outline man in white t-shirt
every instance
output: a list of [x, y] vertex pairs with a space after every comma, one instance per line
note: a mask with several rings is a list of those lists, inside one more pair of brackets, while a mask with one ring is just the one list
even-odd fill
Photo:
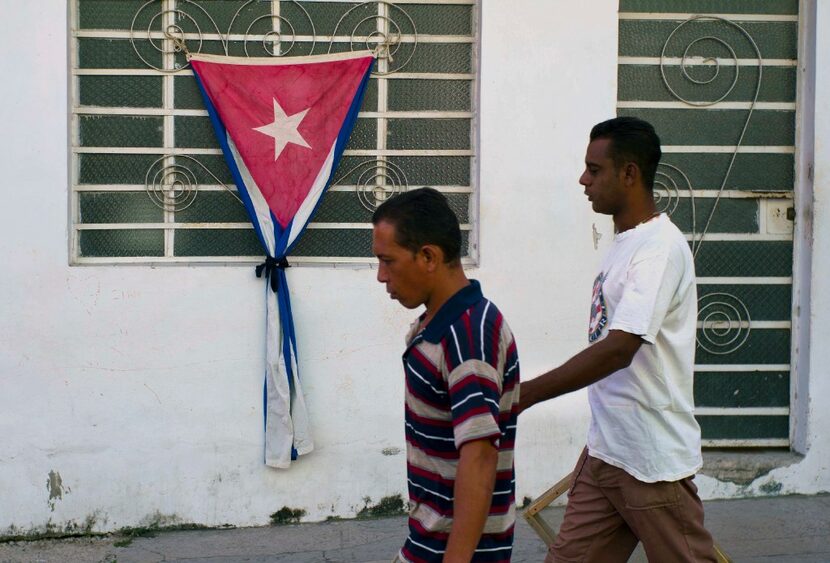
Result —
[[712, 539], [703, 525], [703, 507], [692, 479], [702, 464], [699, 427], [693, 415], [693, 372], [697, 311], [694, 263], [687, 241], [670, 219], [657, 211], [652, 192], [656, 169], [661, 156], [660, 141], [651, 124], [633, 117], [620, 117], [600, 123], [591, 130], [581, 182], [595, 212], [613, 216], [616, 234], [594, 282], [589, 323], [590, 346], [557, 368], [520, 385], [520, 409], [587, 386], [592, 416], [586, 446], [576, 466], [563, 525], [545, 561], [626, 562], [640, 540], [651, 562], [716, 561]]

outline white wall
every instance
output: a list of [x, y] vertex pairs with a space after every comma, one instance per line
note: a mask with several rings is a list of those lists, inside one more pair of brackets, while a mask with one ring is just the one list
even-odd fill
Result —
[[[370, 496], [373, 504], [385, 495], [406, 494], [400, 358], [404, 333], [412, 314], [388, 299], [370, 269], [292, 268], [289, 272], [301, 367], [317, 449], [285, 471], [266, 468], [262, 462], [263, 289], [250, 267], [68, 267], [67, 41], [65, 3], [60, 0], [15, 3], [0, 22], [0, 68], [7, 81], [0, 105], [4, 205], [0, 233], [0, 535], [87, 527], [98, 532], [153, 522], [249, 525], [268, 523], [269, 515], [285, 506], [307, 510], [307, 520], [354, 515]], [[525, 378], [563, 361], [583, 346], [589, 287], [604, 244], [610, 237], [609, 220], [592, 214], [577, 183], [590, 125], [614, 114], [616, 67], [616, 1], [595, 1], [589, 12], [566, 0], [485, 1], [482, 20], [480, 204], [481, 210], [480, 267], [472, 271], [506, 315], [518, 339]], [[570, 469], [583, 442], [588, 416], [583, 392], [535, 408], [522, 417], [517, 456], [519, 498], [538, 494]], [[830, 290], [819, 282], [830, 274], [826, 246], [830, 240], [829, 167], [819, 157], [816, 170], [814, 295], [812, 337], [819, 344], [826, 338]], [[810, 452], [801, 464], [775, 473], [787, 493], [830, 490], [827, 408], [809, 411]], [[830, 128], [830, 80], [825, 70], [817, 85], [816, 152], [827, 156]], [[830, 390], [823, 366], [830, 365], [828, 347], [813, 347], [810, 395], [825, 398]], [[736, 489], [702, 477], [704, 496], [734, 496]], [[829, 53], [830, 15], [820, 9], [819, 53]], [[593, 226], [604, 236], [594, 249]]]
[[[590, 127], [615, 115], [617, 47], [617, 1], [594, 2], [588, 11], [578, 3], [527, 0], [522, 2], [485, 2], [482, 19], [481, 120], [481, 258], [479, 270], [473, 273], [486, 283], [485, 288], [505, 314], [517, 338], [523, 377], [527, 378], [554, 367], [585, 346], [590, 291], [604, 246], [613, 235], [610, 219], [593, 214], [577, 180], [581, 176]], [[522, 415], [516, 450], [518, 497], [535, 497], [569, 471], [582, 448], [589, 419], [584, 391], [538, 406]], [[603, 234], [598, 249], [594, 248], [594, 227]]]

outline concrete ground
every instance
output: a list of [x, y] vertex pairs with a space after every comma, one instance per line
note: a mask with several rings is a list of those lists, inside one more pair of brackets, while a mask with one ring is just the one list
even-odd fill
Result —
[[[159, 532], [153, 537], [126, 538], [115, 535], [103, 537], [0, 543], [0, 563], [73, 563], [77, 562], [138, 563], [172, 562], [235, 563], [308, 563], [327, 562], [360, 563], [389, 562], [406, 535], [406, 520], [403, 516], [373, 520], [359, 520], [253, 528]], [[830, 562], [830, 495], [788, 496], [705, 502], [706, 524], [720, 545], [736, 562], [781, 563], [810, 562]], [[542, 562], [546, 551], [544, 544], [521, 518], [517, 525], [513, 562]], [[563, 508], [555, 507], [544, 510], [544, 519], [557, 528], [563, 514]], [[645, 558], [639, 548], [630, 561], [644, 562]]]

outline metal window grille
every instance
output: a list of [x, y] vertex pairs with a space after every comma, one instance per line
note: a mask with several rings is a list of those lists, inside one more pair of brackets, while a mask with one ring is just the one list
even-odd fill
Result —
[[698, 279], [699, 311], [695, 382], [696, 415], [703, 431], [704, 447], [787, 447], [789, 443], [792, 276], [794, 171], [799, 14], [797, 0], [747, 1], [621, 0], [619, 19], [618, 114], [639, 116], [653, 123], [664, 144], [664, 156], [659, 169], [655, 193], [659, 205], [686, 234], [694, 253]]
[[71, 0], [70, 5], [71, 47], [71, 224], [70, 255], [73, 264], [256, 262], [263, 255], [222, 157], [192, 73], [175, 42], [184, 41], [190, 51], [241, 56], [296, 56], [378, 48], [379, 58], [352, 136], [332, 185], [291, 256], [293, 263], [354, 264], [371, 263], [371, 211], [380, 201], [410, 187], [431, 186], [446, 194], [462, 225], [466, 264], [476, 259], [476, 166], [478, 14], [476, 0], [415, 0], [362, 2], [245, 0]]

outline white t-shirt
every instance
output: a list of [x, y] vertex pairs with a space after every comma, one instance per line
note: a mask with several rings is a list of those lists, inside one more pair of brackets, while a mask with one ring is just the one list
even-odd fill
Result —
[[665, 214], [617, 235], [594, 283], [588, 339], [593, 343], [606, 337], [609, 330], [619, 330], [640, 336], [644, 341], [628, 367], [617, 371], [589, 387], [588, 393], [592, 416], [587, 442], [590, 455], [622, 469], [643, 482], [674, 481], [696, 473], [702, 467], [700, 428], [694, 417], [693, 379], [697, 310], [697, 298], [693, 260], [687, 240]]

